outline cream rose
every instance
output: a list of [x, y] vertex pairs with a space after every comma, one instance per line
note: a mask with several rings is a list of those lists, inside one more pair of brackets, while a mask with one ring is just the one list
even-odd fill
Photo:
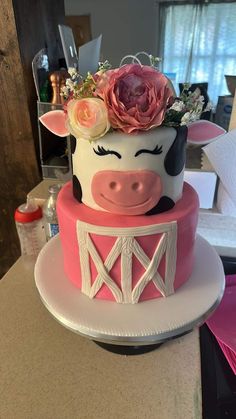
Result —
[[77, 138], [82, 138], [88, 140], [96, 140], [100, 138], [106, 134], [110, 127], [107, 110], [103, 100], [96, 98], [86, 98], [82, 99], [73, 99], [69, 101], [66, 108], [67, 112], [67, 121], [66, 123], [68, 131]]

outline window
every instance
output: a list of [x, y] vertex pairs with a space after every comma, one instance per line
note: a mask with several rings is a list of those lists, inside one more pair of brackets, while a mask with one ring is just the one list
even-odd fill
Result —
[[183, 82], [197, 83], [208, 82], [208, 93], [211, 101], [216, 105], [219, 95], [229, 95], [224, 75], [236, 75], [236, 2], [189, 4], [172, 4], [166, 3], [162, 3], [160, 7], [161, 13], [161, 21], [163, 28], [161, 36], [161, 42], [162, 72], [176, 74], [175, 86]]

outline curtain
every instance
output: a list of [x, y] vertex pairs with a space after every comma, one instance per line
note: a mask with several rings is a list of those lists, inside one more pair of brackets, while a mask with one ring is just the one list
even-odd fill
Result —
[[178, 84], [184, 82], [197, 83], [208, 82], [208, 92], [210, 99], [215, 106], [219, 96], [229, 94], [224, 75], [236, 75], [236, 3], [224, 3], [184, 4], [169, 5], [164, 3], [160, 5], [161, 13], [161, 46], [162, 70], [166, 73], [174, 73], [177, 79], [173, 80], [178, 93]]

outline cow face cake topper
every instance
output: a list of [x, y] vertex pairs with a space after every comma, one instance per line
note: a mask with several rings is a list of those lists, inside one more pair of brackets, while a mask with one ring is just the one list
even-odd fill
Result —
[[185, 158], [185, 145], [187, 134], [186, 125], [199, 118], [203, 107], [203, 100], [199, 93], [183, 91], [180, 98], [174, 98], [174, 92], [168, 79], [152, 65], [142, 65], [137, 58], [138, 63], [126, 64], [112, 70], [107, 62], [100, 64], [98, 71], [93, 75], [89, 73], [83, 81], [75, 69], [69, 70], [71, 77], [67, 81], [62, 93], [66, 101], [63, 111], [52, 111], [40, 117], [40, 121], [55, 134], [63, 137], [70, 134], [75, 137], [72, 141], [73, 191], [77, 200], [92, 208], [122, 215], [152, 214], [168, 210], [181, 198], [182, 193]]

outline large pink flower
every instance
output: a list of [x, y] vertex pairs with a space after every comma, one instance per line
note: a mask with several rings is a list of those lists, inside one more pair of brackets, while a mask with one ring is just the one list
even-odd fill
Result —
[[107, 107], [109, 120], [113, 128], [122, 130], [124, 132], [129, 133], [139, 130], [148, 130], [162, 124], [167, 106], [168, 106], [173, 96], [172, 90], [169, 87], [167, 78], [161, 73], [152, 67], [146, 66], [142, 66], [138, 64], [129, 64], [114, 70], [110, 70], [102, 75], [96, 89], [99, 96], [102, 97]]

